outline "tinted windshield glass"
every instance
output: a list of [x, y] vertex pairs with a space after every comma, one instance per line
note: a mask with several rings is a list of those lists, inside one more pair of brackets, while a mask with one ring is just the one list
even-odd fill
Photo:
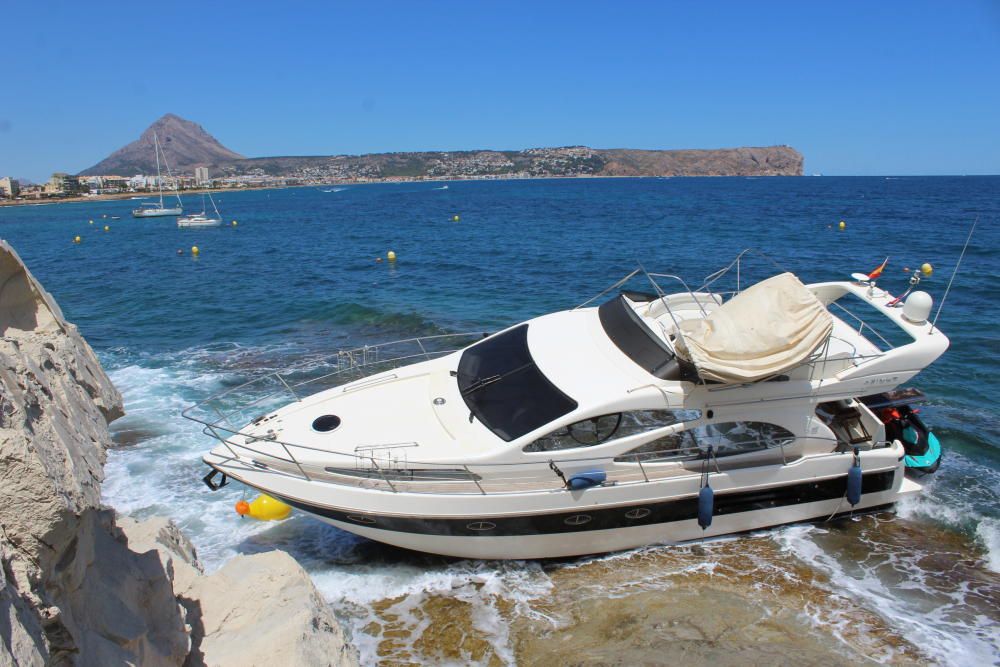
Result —
[[690, 364], [675, 357], [674, 353], [644, 324], [623, 296], [618, 296], [602, 304], [598, 310], [600, 322], [605, 332], [614, 344], [634, 362], [651, 374], [661, 379], [676, 380], [697, 380], [696, 369]]
[[464, 400], [475, 417], [505, 441], [513, 440], [575, 409], [578, 403], [557, 388], [536, 366], [527, 346], [527, 325], [522, 325], [484, 341], [466, 350], [463, 354], [458, 367], [458, 384]]

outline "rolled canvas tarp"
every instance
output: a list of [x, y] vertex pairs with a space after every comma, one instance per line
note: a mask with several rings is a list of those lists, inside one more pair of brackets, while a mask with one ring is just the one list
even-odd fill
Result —
[[792, 273], [783, 273], [756, 284], [742, 292], [701, 320], [685, 320], [680, 323], [681, 335], [676, 342], [676, 353], [696, 365], [700, 378], [726, 383], [751, 382], [773, 376], [803, 363], [831, 334], [833, 325], [830, 313], [809, 289]]

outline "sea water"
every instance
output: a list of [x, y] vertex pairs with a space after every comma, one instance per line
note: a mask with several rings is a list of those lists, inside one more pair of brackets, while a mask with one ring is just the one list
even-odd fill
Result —
[[[540, 181], [381, 184], [223, 193], [216, 198], [227, 225], [216, 230], [177, 229], [172, 218], [131, 220], [129, 200], [0, 208], [0, 235], [9, 240], [97, 352], [125, 399], [126, 416], [111, 425], [117, 446], [105, 467], [104, 501], [126, 515], [167, 515], [182, 525], [210, 570], [234, 554], [286, 549], [304, 565], [347, 628], [365, 661], [510, 664], [677, 660], [700, 663], [863, 660], [977, 665], [1000, 662], [1000, 378], [1000, 286], [1000, 177], [874, 178], [546, 179]], [[293, 364], [317, 365], [338, 348], [449, 331], [493, 330], [539, 314], [578, 305], [635, 267], [678, 274], [694, 286], [745, 248], [758, 248], [806, 281], [841, 280], [890, 260], [879, 285], [897, 294], [906, 289], [909, 269], [931, 262], [935, 274], [920, 285], [940, 301], [974, 219], [977, 227], [938, 324], [953, 342], [945, 356], [912, 382], [930, 397], [921, 414], [945, 445], [945, 459], [920, 496], [902, 503], [896, 511], [677, 546], [649, 547], [612, 555], [555, 562], [479, 562], [420, 555], [372, 543], [301, 515], [273, 525], [240, 520], [231, 507], [244, 493], [236, 483], [214, 494], [201, 484], [201, 455], [213, 443], [181, 415], [181, 409], [220, 390]], [[393, 249], [397, 262], [375, 262]]]

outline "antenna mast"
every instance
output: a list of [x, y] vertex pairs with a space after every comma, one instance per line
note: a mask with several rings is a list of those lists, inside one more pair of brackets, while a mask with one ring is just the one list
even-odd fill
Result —
[[939, 316], [952, 286], [952, 284], [957, 274], [976, 226], [978, 222], [979, 216], [977, 216], [969, 232], [958, 261], [947, 286], [931, 326], [930, 334], [932, 334]]

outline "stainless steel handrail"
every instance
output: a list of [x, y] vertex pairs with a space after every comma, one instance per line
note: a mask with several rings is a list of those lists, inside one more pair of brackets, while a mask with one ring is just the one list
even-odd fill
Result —
[[829, 305], [834, 306], [848, 315], [860, 324], [858, 331], [858, 335], [864, 337], [863, 333], [866, 327], [870, 331], [886, 346], [888, 350], [894, 349], [896, 346], [888, 341], [887, 339], [863, 319], [841, 304], [833, 300]]
[[[617, 485], [644, 484], [699, 476], [700, 472], [683, 467], [651, 468], [646, 466], [661, 464], [681, 464], [699, 460], [694, 451], [679, 457], [676, 448], [654, 451], [610, 456], [554, 459], [550, 455], [543, 460], [527, 462], [462, 464], [458, 467], [470, 474], [470, 479], [421, 479], [417, 477], [407, 480], [396, 477], [394, 482], [374, 457], [357, 457], [369, 462], [369, 466], [357, 470], [371, 473], [366, 488], [378, 488], [379, 483], [383, 483], [382, 490], [393, 493], [431, 493], [451, 495], [501, 495], [513, 493], [548, 492], [561, 489], [559, 480], [553, 479], [548, 462], [554, 461], [561, 466], [573, 464], [577, 467], [604, 465], [610, 479]], [[292, 470], [269, 467], [236, 456], [224, 458], [223, 464], [234, 461], [260, 472], [355, 487], [356, 483], [342, 482], [329, 478], [340, 474], [330, 473], [322, 480], [295, 474]], [[841, 442], [835, 437], [798, 436], [793, 438], [778, 439], [771, 446], [746, 452], [752, 454], [779, 449], [783, 465], [789, 465], [786, 448], [800, 440], [827, 441], [834, 446], [828, 454], [841, 454]], [[454, 462], [423, 463], [411, 462], [408, 471], [441, 469], [454, 470], [456, 466]], [[522, 488], [514, 490], [497, 490], [492, 487], [518, 483]], [[872, 449], [892, 445], [888, 440], [872, 440]], [[648, 457], [659, 453], [670, 454], [672, 459], [649, 460]], [[534, 474], [504, 475], [502, 471], [519, 469]], [[531, 483], [535, 488], [523, 489], [525, 483]], [[669, 470], [677, 474], [655, 474]], [[492, 472], [487, 476], [479, 475], [475, 472]], [[636, 471], [640, 475], [634, 479], [628, 479]]]

